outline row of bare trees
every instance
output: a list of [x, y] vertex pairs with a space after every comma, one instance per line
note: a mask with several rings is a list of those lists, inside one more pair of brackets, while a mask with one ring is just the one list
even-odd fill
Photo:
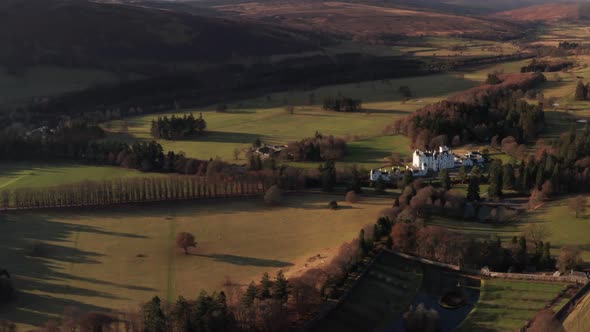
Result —
[[14, 208], [19, 209], [108, 205], [126, 203], [194, 199], [217, 198], [256, 195], [263, 194], [269, 186], [268, 179], [252, 175], [246, 175], [231, 179], [211, 179], [195, 176], [169, 175], [153, 177], [121, 179], [99, 182], [86, 181], [81, 183], [45, 188], [41, 190], [33, 188], [21, 188], [13, 190], [8, 190], [0, 192], [0, 207], [4, 209]]

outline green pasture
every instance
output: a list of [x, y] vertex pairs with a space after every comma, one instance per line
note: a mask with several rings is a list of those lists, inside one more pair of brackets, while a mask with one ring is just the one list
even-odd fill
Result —
[[[140, 140], [151, 140], [150, 129], [151, 121], [159, 116], [202, 112], [208, 126], [206, 136], [177, 141], [160, 141], [166, 150], [183, 151], [187, 156], [205, 159], [220, 157], [226, 160], [234, 160], [234, 149], [246, 149], [258, 138], [267, 143], [282, 144], [314, 135], [316, 131], [324, 134], [345, 137], [350, 140], [352, 154], [345, 161], [351, 163], [368, 163], [374, 165], [383, 164], [377, 160], [396, 152], [408, 153], [407, 143], [404, 138], [381, 137], [386, 126], [428, 104], [436, 102], [451, 94], [474, 86], [475, 82], [465, 79], [460, 74], [443, 74], [430, 76], [329, 86], [319, 88], [312, 91], [290, 91], [229, 104], [227, 113], [214, 112], [215, 106], [193, 109], [180, 110], [168, 113], [144, 115], [126, 119], [127, 127], [120, 121], [113, 121], [103, 125], [110, 132], [107, 139]], [[324, 111], [320, 108], [324, 98], [339, 95], [360, 99], [363, 103], [363, 112], [355, 113], [341, 113]], [[416, 96], [412, 99], [406, 102], [397, 90], [403, 85], [409, 86]], [[294, 114], [288, 114], [285, 109], [287, 105], [292, 105], [296, 108]], [[244, 152], [236, 162], [244, 161]]]
[[565, 284], [543, 283], [525, 281], [505, 280], [492, 279], [488, 280], [482, 280], [480, 299], [475, 307], [457, 331], [480, 331], [487, 332], [514, 331], [518, 330], [525, 325], [527, 321], [535, 316], [537, 312], [545, 307], [559, 292], [565, 288]]
[[537, 224], [545, 226], [548, 235], [544, 242], [551, 241], [552, 253], [553, 256], [558, 256], [561, 248], [564, 246], [577, 246], [582, 252], [582, 257], [586, 262], [590, 262], [590, 247], [587, 234], [590, 234], [590, 216], [587, 212], [577, 219], [569, 206], [569, 197], [548, 202], [543, 206], [534, 211], [529, 211], [519, 217], [513, 222], [506, 224], [482, 223], [471, 221], [454, 220], [445, 218], [435, 218], [430, 224], [443, 227], [470, 236], [482, 239], [489, 239], [492, 235], [496, 235], [503, 240], [504, 245], [508, 245], [514, 235], [519, 236], [523, 234], [529, 224]]
[[69, 163], [31, 162], [2, 162], [0, 165], [0, 190], [6, 190], [20, 188], [39, 188], [56, 186], [66, 184], [71, 184], [86, 181], [106, 181], [118, 178], [153, 176], [158, 176], [158, 173], [143, 173], [138, 171], [120, 167], [106, 166], [94, 166]]

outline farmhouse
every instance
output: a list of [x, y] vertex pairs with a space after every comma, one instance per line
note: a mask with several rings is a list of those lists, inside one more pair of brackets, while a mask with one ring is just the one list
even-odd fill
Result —
[[282, 146], [275, 146], [266, 144], [258, 148], [256, 148], [254, 152], [260, 155], [265, 158], [276, 157], [287, 147], [286, 145]]
[[416, 150], [413, 155], [413, 162], [412, 166], [420, 171], [425, 172], [429, 170], [438, 171], [442, 169], [450, 169], [455, 168], [455, 156], [449, 148], [445, 146], [441, 146], [438, 151], [424, 151]]

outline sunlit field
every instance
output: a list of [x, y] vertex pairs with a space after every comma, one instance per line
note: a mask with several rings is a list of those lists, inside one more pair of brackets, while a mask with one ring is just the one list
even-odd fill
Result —
[[[280, 207], [268, 207], [259, 199], [249, 199], [157, 204], [138, 206], [122, 206], [110, 209], [91, 209], [62, 211], [6, 213], [0, 216], [0, 245], [6, 254], [0, 256], [0, 266], [9, 266], [19, 293], [16, 302], [10, 307], [0, 311], [0, 317], [17, 322], [23, 327], [33, 325], [38, 326], [54, 316], [63, 314], [65, 308], [71, 306], [78, 307], [84, 311], [109, 311], [113, 309], [134, 309], [139, 303], [157, 295], [166, 300], [173, 300], [180, 294], [188, 298], [196, 297], [201, 289], [219, 290], [226, 276], [243, 285], [259, 278], [264, 272], [275, 273], [281, 269], [289, 275], [303, 269], [308, 258], [319, 255], [327, 262], [341, 244], [356, 237], [363, 226], [374, 220], [379, 211], [391, 204], [389, 199], [366, 198], [358, 204], [345, 204], [340, 196], [307, 194], [287, 197]], [[198, 245], [188, 256], [174, 246], [176, 233], [183, 231], [195, 234]], [[327, 207], [330, 200], [340, 200], [341, 209], [334, 211]], [[38, 248], [33, 254], [32, 246]]]

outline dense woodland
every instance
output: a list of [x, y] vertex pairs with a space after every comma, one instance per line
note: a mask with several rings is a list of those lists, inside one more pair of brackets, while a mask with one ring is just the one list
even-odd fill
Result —
[[207, 126], [206, 121], [203, 119], [202, 112], [197, 119], [191, 114], [180, 117], [173, 115], [169, 118], [165, 116], [152, 121], [151, 128], [151, 134], [153, 138], [158, 139], [174, 140], [178, 139], [187, 138], [203, 134]]
[[316, 161], [337, 160], [342, 158], [347, 155], [348, 151], [347, 144], [344, 139], [335, 137], [331, 135], [325, 136], [320, 133], [316, 133], [314, 137], [304, 139], [300, 141], [290, 142], [282, 154], [285, 159], [296, 161]]
[[522, 142], [534, 140], [544, 127], [545, 123], [543, 105], [530, 105], [522, 99], [522, 90], [527, 90], [545, 79], [541, 74], [526, 75], [523, 79], [518, 79], [514, 76], [498, 76], [503, 82], [496, 84], [489, 84], [469, 90], [464, 93], [456, 95], [444, 101], [425, 107], [387, 127], [386, 132], [396, 134], [400, 133], [407, 135], [411, 139], [413, 147], [420, 148], [433, 148], [447, 144], [457, 145], [472, 142], [489, 142], [492, 137], [496, 136], [500, 139], [511, 136]]
[[529, 65], [521, 67], [520, 71], [521, 73], [538, 72], [555, 72], [574, 67], [574, 63], [570, 61], [540, 61], [533, 59]]
[[97, 165], [109, 165], [141, 170], [145, 172], [155, 172], [193, 174], [203, 173], [207, 166], [207, 162], [185, 157], [183, 154], [177, 154], [173, 151], [165, 152], [160, 144], [156, 142], [136, 142], [132, 144], [115, 141], [100, 141], [104, 136], [104, 131], [98, 126], [82, 121], [73, 121], [62, 125], [53, 130], [46, 129], [36, 132], [22, 132], [22, 130], [8, 129], [0, 132], [0, 160], [65, 160]]
[[359, 112], [362, 108], [362, 104], [361, 100], [357, 100], [350, 98], [342, 96], [337, 98], [331, 97], [326, 97], [323, 102], [323, 109], [338, 112]]

